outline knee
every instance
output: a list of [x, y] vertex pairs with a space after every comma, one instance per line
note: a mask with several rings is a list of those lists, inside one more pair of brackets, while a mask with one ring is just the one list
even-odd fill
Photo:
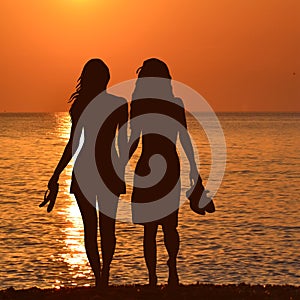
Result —
[[178, 233], [177, 228], [172, 226], [173, 227], [168, 226], [164, 226], [162, 227], [164, 235], [170, 236], [171, 234], [171, 236], [178, 235]]
[[89, 236], [85, 235], [84, 237], [84, 241], [85, 247], [87, 251], [93, 251], [98, 248], [97, 243], [97, 237], [91, 236]]
[[84, 236], [85, 240], [97, 240], [97, 223], [95, 224], [86, 224], [85, 222], [84, 227]]
[[114, 232], [108, 231], [101, 231], [101, 240], [105, 242], [116, 243], [116, 237]]
[[144, 243], [150, 244], [154, 244], [152, 245], [156, 244], [156, 236], [150, 235], [146, 235], [148, 234], [144, 235]]
[[145, 226], [144, 231], [144, 239], [145, 241], [154, 242], [156, 241], [157, 227], [147, 226]]

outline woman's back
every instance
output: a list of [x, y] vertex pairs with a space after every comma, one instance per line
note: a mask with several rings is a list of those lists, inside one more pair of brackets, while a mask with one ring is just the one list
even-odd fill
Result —
[[181, 126], [186, 128], [185, 113], [181, 98], [173, 98], [169, 100], [155, 99], [143, 99], [133, 100], [131, 104], [131, 128], [136, 127], [138, 131], [142, 131], [142, 153], [150, 152], [155, 149], [156, 152], [159, 148], [162, 151], [167, 151], [176, 150], [176, 139]]
[[[125, 108], [127, 114], [127, 101], [123, 98], [112, 95], [105, 92], [102, 93], [92, 100], [82, 113], [76, 125], [73, 144], [73, 153], [77, 150], [78, 145], [82, 146], [75, 162], [74, 167], [74, 171], [78, 182], [82, 182], [89, 187], [89, 193], [94, 194], [105, 187], [109, 182], [113, 182], [118, 180], [115, 169], [119, 167], [119, 159], [116, 148], [116, 144], [114, 140], [116, 137], [116, 132], [118, 127], [121, 122], [122, 114]], [[80, 145], [80, 139], [83, 130], [84, 142]], [[121, 183], [119, 183], [112, 189], [118, 189]]]
[[98, 137], [101, 141], [103, 146], [107, 145], [109, 141], [107, 139], [115, 136], [115, 131], [118, 124], [119, 118], [119, 112], [118, 108], [122, 106], [127, 104], [126, 99], [112, 95], [105, 92], [103, 92], [95, 98], [86, 108], [82, 113], [78, 122], [76, 126], [77, 140], [78, 138], [78, 134], [84, 127], [84, 134], [85, 140], [82, 151], [87, 151], [91, 148], [93, 148], [95, 142]]
[[[181, 98], [173, 98], [168, 100], [156, 99], [152, 98], [133, 100], [131, 104], [131, 109], [130, 118], [133, 131], [142, 133], [142, 152], [136, 167], [135, 174], [134, 186], [132, 198], [132, 202], [150, 202], [164, 198], [166, 203], [167, 210], [174, 211], [176, 207], [179, 198], [178, 194], [180, 191], [180, 167], [179, 160], [176, 149], [176, 141], [180, 127], [186, 127], [185, 120], [185, 114]], [[138, 213], [133, 212], [134, 217], [138, 217]]]

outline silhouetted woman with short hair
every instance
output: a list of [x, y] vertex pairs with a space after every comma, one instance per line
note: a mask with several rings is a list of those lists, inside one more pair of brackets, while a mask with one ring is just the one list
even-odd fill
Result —
[[[167, 263], [169, 270], [168, 284], [176, 287], [179, 283], [176, 264], [177, 255], [179, 250], [179, 237], [177, 229], [178, 221], [178, 212], [181, 188], [180, 177], [180, 163], [176, 148], [176, 141], [178, 136], [189, 160], [191, 168], [190, 179], [196, 181], [198, 173], [194, 158], [194, 154], [187, 128], [184, 106], [182, 100], [174, 97], [171, 84], [171, 76], [166, 64], [160, 60], [152, 58], [145, 61], [142, 66], [137, 70], [138, 76], [130, 107], [130, 120], [131, 134], [129, 142], [131, 146], [129, 157], [136, 150], [141, 136], [142, 145], [141, 154], [136, 166], [132, 196], [132, 210], [133, 222], [144, 226], [144, 255], [149, 274], [149, 284], [154, 287], [157, 283], [156, 268], [156, 237], [158, 225], [162, 226], [165, 244], [169, 258]], [[158, 183], [155, 179], [151, 177], [151, 173], [158, 174], [153, 177], [161, 177]]]
[[[74, 164], [70, 192], [74, 194], [82, 216], [84, 228], [84, 238], [86, 253], [96, 279], [96, 286], [107, 285], [109, 277], [109, 270], [116, 244], [115, 231], [115, 214], [120, 193], [124, 193], [125, 183], [114, 173], [112, 162], [122, 165], [115, 146], [110, 147], [118, 129], [128, 121], [128, 110], [126, 100], [107, 93], [106, 90], [110, 77], [109, 69], [101, 59], [91, 59], [84, 66], [75, 91], [70, 98], [71, 105], [70, 112], [72, 123], [70, 137], [62, 156], [48, 184], [48, 189], [55, 189], [60, 175], [71, 159], [75, 151], [72, 151], [72, 145], [80, 145], [80, 136], [84, 135], [84, 141]], [[97, 240], [98, 221], [100, 229], [103, 267], [101, 272]], [[119, 134], [118, 139], [119, 154], [122, 154], [127, 144], [127, 136]], [[102, 179], [102, 183], [94, 176], [92, 171], [98, 171]], [[100, 208], [99, 219], [96, 207], [96, 200]], [[108, 192], [105, 185], [107, 181], [111, 183]], [[102, 211], [101, 207], [104, 202], [110, 207], [105, 207]], [[79, 184], [83, 177], [87, 180], [84, 184]], [[83, 122], [81, 117], [84, 113]], [[101, 129], [96, 128], [101, 125]]]

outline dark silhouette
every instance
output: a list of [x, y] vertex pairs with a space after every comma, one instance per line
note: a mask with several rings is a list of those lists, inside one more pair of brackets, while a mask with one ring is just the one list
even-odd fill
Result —
[[46, 190], [45, 194], [44, 195], [44, 200], [39, 206], [39, 207], [43, 207], [44, 206], [49, 202], [47, 209], [47, 212], [51, 212], [53, 210], [56, 200], [57, 195], [59, 190], [59, 185], [57, 182], [56, 185], [51, 186], [51, 189]]
[[[177, 229], [178, 221], [178, 212], [181, 186], [180, 181], [180, 164], [176, 148], [176, 141], [178, 136], [188, 158], [190, 165], [190, 180], [192, 186], [197, 180], [199, 175], [195, 161], [193, 149], [187, 127], [185, 112], [182, 100], [174, 97], [171, 84], [171, 77], [166, 63], [154, 58], [145, 61], [137, 71], [138, 77], [132, 97], [130, 112], [131, 135], [129, 142], [131, 146], [129, 156], [131, 157], [138, 145], [142, 133], [142, 153], [136, 165], [132, 198], [132, 205], [133, 222], [144, 225], [144, 255], [149, 274], [149, 285], [153, 287], [157, 285], [156, 266], [156, 237], [158, 225], [162, 225], [165, 246], [167, 250], [169, 258], [167, 263], [169, 270], [168, 284], [176, 287], [179, 283], [176, 262], [180, 242]], [[150, 157], [158, 155], [163, 157], [166, 163], [166, 168], [162, 180], [150, 187], [143, 187], [143, 184], [147, 185], [147, 176], [156, 169], [160, 169], [160, 163], [151, 162]], [[162, 198], [162, 206], [157, 210], [157, 214], [166, 209], [170, 212], [155, 220], [143, 221], [149, 212], [148, 206], [145, 205], [145, 209], [135, 209], [135, 203], [149, 203]], [[145, 116], [150, 113], [152, 114], [149, 120], [140, 117]]]
[[[208, 191], [205, 190], [200, 175], [199, 175], [197, 180], [191, 188], [186, 193], [187, 198], [190, 200], [190, 208], [196, 213], [201, 215], [205, 215], [207, 213], [205, 212], [211, 213], [215, 212], [215, 207], [213, 201], [210, 197], [207, 196]], [[199, 204], [201, 196], [206, 197], [205, 202], [209, 202], [203, 208], [199, 208]]]
[[[48, 210], [53, 208], [54, 202], [50, 196], [54, 194], [58, 187], [59, 176], [71, 159], [75, 151], [72, 151], [72, 145], [80, 145], [80, 137], [84, 134], [84, 143], [75, 161], [70, 192], [74, 194], [82, 216], [84, 228], [84, 239], [87, 256], [95, 277], [96, 286], [107, 286], [109, 279], [109, 271], [115, 248], [116, 241], [115, 234], [115, 217], [119, 195], [125, 192], [125, 181], [118, 177], [113, 167], [113, 161], [121, 169], [125, 168], [124, 152], [127, 145], [127, 138], [126, 131], [122, 134], [118, 134], [118, 140], [119, 156], [113, 142], [120, 127], [128, 122], [128, 106], [126, 100], [107, 93], [106, 90], [110, 77], [109, 69], [101, 59], [92, 59], [85, 64], [74, 93], [70, 96], [71, 107], [69, 112], [72, 122], [70, 137], [60, 160], [48, 184], [50, 202]], [[101, 270], [97, 239], [98, 223], [99, 221], [103, 266]], [[92, 174], [95, 167], [104, 182], [100, 182]], [[85, 189], [82, 189], [82, 178], [87, 179]], [[100, 209], [98, 218], [96, 206], [96, 200]], [[41, 205], [46, 205], [47, 197]], [[105, 188], [108, 182], [109, 191]], [[90, 160], [91, 155], [94, 160]]]

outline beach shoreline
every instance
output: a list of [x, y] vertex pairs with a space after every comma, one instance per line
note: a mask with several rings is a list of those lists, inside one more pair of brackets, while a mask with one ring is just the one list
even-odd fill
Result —
[[19, 299], [32, 300], [38, 299], [49, 300], [71, 300], [92, 299], [90, 300], [111, 299], [130, 300], [137, 299], [188, 299], [199, 299], [203, 300], [207, 299], [211, 300], [218, 299], [241, 299], [245, 300], [250, 299], [257, 299], [261, 300], [268, 299], [275, 299], [300, 300], [300, 286], [284, 285], [251, 285], [242, 283], [240, 284], [219, 285], [207, 284], [181, 285], [175, 289], [171, 289], [164, 285], [159, 285], [157, 288], [151, 289], [145, 285], [123, 285], [118, 286], [114, 285], [102, 290], [97, 290], [92, 287], [56, 288], [42, 289], [35, 287], [27, 289], [16, 290], [12, 287], [0, 291], [0, 300], [15, 300]]

